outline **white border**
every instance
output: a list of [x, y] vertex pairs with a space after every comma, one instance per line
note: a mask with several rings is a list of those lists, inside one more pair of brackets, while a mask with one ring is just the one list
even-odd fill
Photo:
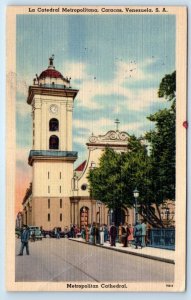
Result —
[[[5, 172], [2, 171], [5, 170], [5, 97], [2, 98], [1, 103], [0, 117], [1, 119], [0, 128], [2, 133], [1, 138], [2, 141], [0, 151], [1, 158], [0, 165], [1, 170], [0, 175], [0, 182], [1, 186], [0, 195], [1, 202], [0, 211], [0, 221], [2, 237], [2, 241], [4, 245], [6, 241], [5, 232]], [[108, 4], [101, 1], [78, 1], [74, 1], [58, 1], [53, 5], [109, 5], [138, 5], [165, 5], [163, 6], [172, 5], [188, 5], [188, 14], [190, 14], [191, 8], [191, 3], [188, 1], [166, 1], [157, 1], [157, 3], [153, 3], [152, 1], [127, 1], [121, 1], [119, 2], [111, 0]], [[12, 2], [4, 0], [0, 2], [1, 25], [0, 30], [3, 41], [0, 46], [1, 54], [1, 70], [0, 74], [1, 78], [1, 83], [5, 82], [5, 5], [39, 5], [40, 2], [40, 6], [45, 5], [51, 5], [53, 1], [31, 1], [12, 1]], [[0, 293], [1, 299], [11, 299], [14, 295], [14, 299], [25, 297], [25, 299], [33, 299], [34, 295], [33, 293], [5, 293], [5, 275], [3, 262], [5, 261], [5, 249], [1, 247], [0, 250], [1, 263], [0, 268]], [[50, 298], [63, 299], [65, 296], [68, 299], [75, 299], [83, 297], [83, 299], [87, 299], [89, 293], [85, 293], [81, 294], [77, 293], [58, 293], [53, 295], [46, 293], [35, 293], [35, 298], [39, 299]], [[141, 293], [143, 294], [132, 293], [128, 292], [128, 294], [116, 293], [111, 296], [111, 293], [98, 294], [105, 299], [110, 299], [116, 297], [116, 296], [121, 299], [124, 297], [131, 297], [131, 299], [137, 299], [138, 295], [144, 300], [154, 296], [157, 300], [161, 296], [161, 292], [156, 295]], [[189, 299], [191, 294], [190, 282], [190, 272], [187, 273], [187, 291], [183, 294], [169, 294], [163, 293], [169, 299], [177, 299], [181, 296], [181, 299]], [[190, 157], [189, 155], [191, 142], [190, 141], [190, 131], [188, 128], [188, 200], [191, 191], [191, 187], [189, 187], [190, 163]], [[190, 268], [190, 242], [188, 238], [188, 252], [187, 261], [188, 271]], [[191, 108], [188, 100], [188, 122], [190, 120]], [[188, 201], [188, 216], [190, 216], [190, 206]], [[91, 298], [97, 297], [96, 293], [91, 293]], [[188, 63], [190, 60], [190, 52], [188, 49]], [[190, 222], [188, 217], [188, 228], [191, 228]], [[190, 85], [190, 78], [188, 78], [188, 88]], [[5, 95], [5, 89], [3, 84], [3, 95]], [[188, 93], [188, 99], [190, 95], [190, 87]], [[188, 29], [190, 31], [190, 22]], [[189, 65], [188, 75], [190, 68], [190, 63]], [[190, 38], [190, 33], [188, 35]]]

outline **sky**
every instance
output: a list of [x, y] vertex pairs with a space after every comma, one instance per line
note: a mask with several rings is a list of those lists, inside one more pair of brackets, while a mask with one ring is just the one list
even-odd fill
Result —
[[17, 175], [16, 190], [16, 212], [20, 209], [25, 192], [31, 180], [31, 168], [28, 164], [28, 155], [32, 145], [32, 129], [31, 106], [26, 103], [28, 86], [32, 84], [35, 74], [39, 74], [48, 67], [49, 61], [48, 59], [53, 53], [55, 57], [54, 62], [55, 68], [66, 77], [71, 77], [71, 87], [80, 90], [74, 102], [73, 121], [73, 151], [78, 151], [78, 158], [75, 167], [88, 158], [86, 144], [91, 134], [98, 135], [104, 135], [107, 131], [117, 129], [114, 122], [117, 117], [120, 121], [119, 130], [134, 134], [138, 137], [153, 129], [154, 124], [149, 121], [146, 117], [159, 110], [169, 106], [165, 99], [158, 99], [157, 94], [158, 88], [162, 78], [176, 69], [175, 60], [176, 34], [176, 20], [174, 15], [18, 15], [17, 19], [16, 42], [16, 63], [17, 85], [16, 110], [16, 152], [17, 157], [16, 168]]

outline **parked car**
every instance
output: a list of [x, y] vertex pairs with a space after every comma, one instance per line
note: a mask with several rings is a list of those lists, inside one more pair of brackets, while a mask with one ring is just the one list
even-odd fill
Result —
[[61, 227], [55, 227], [51, 230], [42, 230], [42, 234], [44, 238], [45, 237], [46, 239], [46, 237], [57, 238], [57, 234], [59, 231], [59, 237], [61, 238], [70, 237], [71, 235], [70, 231], [67, 229], [66, 231], [66, 227], [63, 232], [61, 229]]
[[28, 226], [28, 227], [30, 231], [30, 239], [33, 240], [42, 240], [43, 235], [42, 234], [40, 228], [41, 227], [35, 226]]

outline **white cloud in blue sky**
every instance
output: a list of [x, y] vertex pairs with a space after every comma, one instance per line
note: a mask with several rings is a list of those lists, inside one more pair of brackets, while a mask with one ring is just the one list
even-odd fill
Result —
[[87, 157], [85, 144], [92, 132], [96, 134], [104, 134], [109, 130], [115, 128], [114, 120], [119, 117], [120, 123], [120, 130], [124, 130], [137, 135], [143, 135], [146, 130], [150, 130], [153, 125], [145, 118], [150, 114], [168, 105], [167, 101], [157, 98], [157, 92], [160, 81], [165, 74], [171, 73], [176, 69], [175, 62], [175, 43], [176, 21], [175, 16], [171, 15], [87, 15], [19, 15], [17, 19], [17, 65], [16, 70], [19, 80], [17, 102], [17, 141], [18, 149], [26, 149], [30, 150], [31, 146], [31, 123], [30, 108], [26, 103], [27, 90], [24, 86], [32, 84], [32, 79], [43, 70], [47, 68], [49, 56], [55, 54], [55, 67], [65, 76], [72, 77], [71, 84], [73, 88], [79, 88], [79, 93], [75, 101], [73, 119], [73, 149], [79, 153], [79, 163]]

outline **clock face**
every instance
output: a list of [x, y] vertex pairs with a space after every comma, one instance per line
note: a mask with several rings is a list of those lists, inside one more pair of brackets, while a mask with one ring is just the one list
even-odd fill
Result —
[[58, 106], [54, 104], [50, 106], [50, 112], [54, 114], [56, 114], [58, 111]]

